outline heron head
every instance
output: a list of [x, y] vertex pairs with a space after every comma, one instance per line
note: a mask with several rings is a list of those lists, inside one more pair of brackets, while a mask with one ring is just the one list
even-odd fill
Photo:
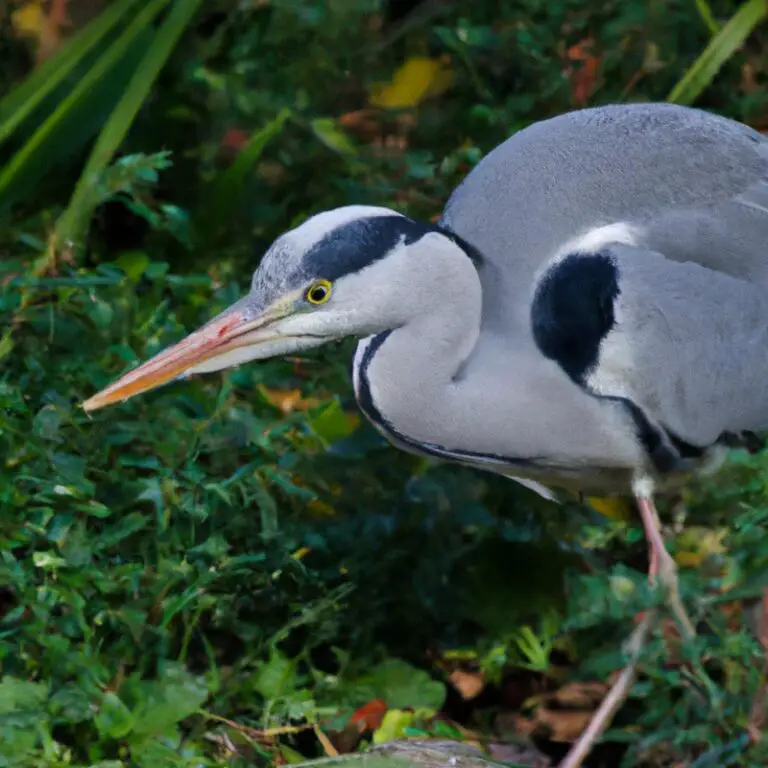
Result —
[[451, 238], [430, 225], [419, 223], [391, 210], [366, 206], [349, 206], [318, 214], [278, 238], [264, 255], [254, 275], [249, 293], [189, 336], [128, 373], [82, 404], [88, 412], [122, 401], [184, 375], [216, 371], [251, 361], [289, 354], [348, 336], [363, 337], [403, 325], [418, 311], [422, 292], [414, 289], [414, 279], [425, 263], [411, 252], [418, 247], [432, 253], [458, 248]]

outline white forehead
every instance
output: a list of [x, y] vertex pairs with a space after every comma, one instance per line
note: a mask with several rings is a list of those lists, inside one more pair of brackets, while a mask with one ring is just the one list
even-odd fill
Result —
[[284, 234], [282, 238], [290, 244], [291, 249], [299, 253], [305, 253], [335, 229], [357, 220], [375, 217], [402, 215], [396, 211], [383, 207], [359, 205], [350, 205], [319, 213], [311, 217], [294, 229]]

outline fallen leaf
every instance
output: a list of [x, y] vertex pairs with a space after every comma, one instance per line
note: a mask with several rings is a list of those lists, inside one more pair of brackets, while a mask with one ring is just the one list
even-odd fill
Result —
[[574, 709], [581, 708], [593, 707], [601, 701], [609, 690], [606, 684], [595, 681], [577, 681], [565, 685], [556, 691], [550, 698], [557, 702], [560, 706]]
[[579, 737], [593, 716], [593, 711], [551, 710], [541, 706], [531, 717], [519, 716], [515, 719], [515, 730], [520, 734], [528, 736], [545, 736], [553, 742], [573, 742]]
[[282, 390], [274, 389], [270, 389], [263, 386], [259, 386], [259, 391], [268, 403], [279, 410], [284, 414], [288, 414], [297, 411], [302, 411], [318, 406], [322, 401], [321, 399], [312, 397], [304, 398], [299, 389]]
[[442, 92], [450, 86], [453, 75], [452, 70], [440, 59], [424, 57], [414, 57], [407, 60], [394, 74], [389, 84], [373, 86], [368, 101], [374, 106], [390, 109], [402, 109], [416, 106], [428, 97]]
[[530, 736], [545, 736], [552, 741], [561, 742], [571, 742], [577, 738], [589, 722], [598, 706], [608, 691], [611, 684], [595, 681], [575, 681], [564, 685], [556, 690], [529, 698], [524, 704], [525, 709], [535, 708], [531, 715], [509, 713], [504, 719], [503, 728], [510, 729], [519, 734]]
[[233, 159], [248, 143], [250, 139], [250, 134], [243, 129], [237, 128], [231, 128], [226, 130], [219, 143], [219, 150], [222, 155], [229, 159]]
[[350, 717], [350, 723], [354, 724], [361, 730], [375, 730], [380, 727], [388, 708], [386, 702], [379, 698], [371, 700], [357, 709]]
[[[565, 76], [569, 79], [571, 86], [572, 100], [575, 106], [580, 107], [586, 106], [595, 88], [600, 61], [593, 53], [594, 41], [590, 38], [586, 38], [570, 48], [566, 52], [566, 58], [568, 62], [564, 70]], [[578, 62], [581, 66], [573, 67], [574, 62]]]
[[354, 134], [360, 139], [366, 142], [371, 142], [376, 138], [381, 136], [381, 128], [379, 124], [375, 119], [376, 111], [371, 109], [362, 109], [342, 114], [338, 119], [338, 124], [346, 130]]

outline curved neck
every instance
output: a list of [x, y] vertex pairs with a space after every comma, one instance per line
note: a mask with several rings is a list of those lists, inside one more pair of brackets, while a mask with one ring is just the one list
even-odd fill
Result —
[[[354, 362], [355, 392], [361, 409], [376, 426], [395, 439], [422, 450], [434, 447], [434, 452], [442, 455], [461, 444], [460, 435], [453, 434], [449, 417], [453, 408], [455, 388], [462, 378], [462, 371], [479, 338], [482, 312], [482, 291], [477, 270], [470, 256], [456, 248], [449, 259], [442, 258], [437, 273], [432, 265], [424, 264], [424, 273], [431, 281], [429, 290], [421, 291], [422, 300], [418, 315], [399, 327], [362, 340], [358, 346]], [[440, 274], [439, 282], [434, 280], [433, 274]]]

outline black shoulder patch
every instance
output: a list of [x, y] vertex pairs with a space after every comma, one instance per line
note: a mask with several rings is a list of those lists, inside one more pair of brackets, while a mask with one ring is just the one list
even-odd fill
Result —
[[333, 281], [345, 276], [359, 271], [383, 258], [402, 240], [406, 246], [416, 242], [432, 230], [430, 226], [410, 219], [405, 216], [389, 215], [368, 217], [355, 220], [334, 229], [314, 245], [303, 257], [303, 268], [309, 274]]
[[614, 259], [608, 254], [599, 252], [591, 254], [576, 253], [567, 255], [545, 275], [535, 292], [531, 308], [531, 317], [534, 340], [542, 353], [559, 364], [576, 383], [583, 385], [589, 373], [598, 362], [600, 343], [615, 325], [614, 304], [620, 293], [618, 282], [618, 269]]

